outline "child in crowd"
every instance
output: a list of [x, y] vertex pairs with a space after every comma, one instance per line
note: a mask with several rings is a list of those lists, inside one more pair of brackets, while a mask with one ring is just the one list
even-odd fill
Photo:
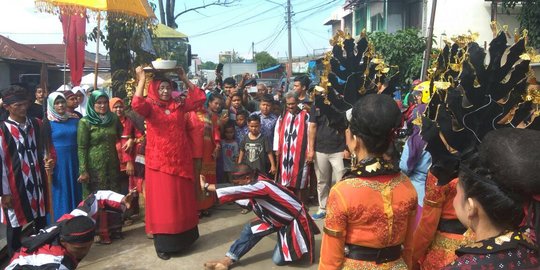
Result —
[[221, 144], [221, 148], [223, 160], [224, 179], [226, 184], [232, 181], [231, 174], [235, 166], [235, 163], [238, 158], [239, 152], [239, 145], [235, 139], [235, 126], [234, 122], [230, 121], [225, 125]]
[[[254, 170], [265, 173], [275, 174], [276, 168], [272, 149], [266, 137], [261, 135], [261, 121], [259, 115], [253, 115], [248, 118], [248, 124], [249, 132], [240, 145], [240, 153], [238, 159], [238, 163], [246, 164]], [[268, 170], [268, 163], [270, 163], [270, 170]]]
[[274, 101], [272, 104], [272, 108], [271, 110], [274, 115], [280, 116], [283, 112], [283, 111], [280, 101]]
[[236, 121], [235, 132], [235, 139], [237, 142], [239, 146], [247, 134], [248, 132], [247, 120], [248, 116], [248, 112], [244, 110], [237, 113], [235, 123]]
[[242, 95], [241, 93], [237, 93], [233, 95], [231, 99], [231, 105], [229, 111], [229, 119], [234, 121], [236, 120], [236, 116], [238, 112], [244, 110], [243, 106], [242, 105]]
[[252, 115], [256, 115], [260, 117], [261, 131], [262, 135], [266, 138], [269, 143], [273, 143], [274, 131], [276, 123], [279, 117], [279, 115], [272, 114], [271, 110], [273, 102], [272, 96], [267, 94], [260, 96], [259, 110], [250, 114]]

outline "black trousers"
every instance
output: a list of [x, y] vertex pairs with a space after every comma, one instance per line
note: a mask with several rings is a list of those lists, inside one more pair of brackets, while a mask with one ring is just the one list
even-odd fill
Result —
[[[15, 252], [19, 250], [22, 245], [21, 241], [22, 235], [22, 227], [12, 227], [10, 223], [7, 221], [6, 232], [7, 244], [8, 252], [8, 256], [11, 258]], [[31, 226], [33, 226], [33, 234], [35, 234], [45, 227], [47, 224], [46, 217], [38, 217], [34, 219], [34, 220]]]

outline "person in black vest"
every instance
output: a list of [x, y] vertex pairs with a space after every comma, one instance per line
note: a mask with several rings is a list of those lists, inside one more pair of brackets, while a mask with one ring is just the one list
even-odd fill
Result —
[[33, 221], [36, 231], [46, 226], [46, 209], [45, 204], [46, 200], [44, 191], [45, 185], [45, 169], [54, 168], [54, 162], [51, 158], [45, 162], [40, 138], [41, 122], [34, 118], [26, 117], [29, 106], [29, 95], [27, 89], [14, 85], [3, 92], [3, 107], [9, 114], [5, 121], [0, 122], [0, 151], [1, 165], [5, 168], [1, 174], [2, 184], [0, 188], [2, 211], [1, 219], [7, 219], [7, 243], [9, 256], [20, 247], [21, 230], [23, 226]]

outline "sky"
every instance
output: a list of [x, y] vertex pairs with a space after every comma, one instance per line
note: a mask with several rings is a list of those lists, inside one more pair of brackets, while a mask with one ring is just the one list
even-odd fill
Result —
[[[221, 51], [236, 51], [242, 58], [251, 59], [253, 41], [255, 52], [266, 51], [275, 57], [287, 57], [286, 0], [238, 0], [232, 7], [223, 7], [215, 6], [184, 14], [177, 19], [178, 31], [188, 35], [193, 53], [197, 54], [204, 61], [218, 62], [218, 56]], [[0, 0], [0, 17], [3, 21], [0, 25], [0, 34], [20, 43], [62, 43], [62, 28], [57, 16], [36, 11], [33, 0]], [[329, 47], [328, 41], [331, 37], [331, 28], [323, 24], [333, 11], [344, 4], [345, 0], [291, 0], [293, 16], [292, 21], [292, 43], [293, 57], [305, 56]], [[204, 0], [177, 0], [176, 7], [177, 13], [185, 9], [201, 5]], [[88, 43], [86, 50], [95, 52], [95, 43]], [[92, 18], [87, 27], [87, 33], [96, 25]], [[105, 53], [105, 48], [100, 44], [100, 53]], [[213, 0], [205, 0], [206, 4]]]

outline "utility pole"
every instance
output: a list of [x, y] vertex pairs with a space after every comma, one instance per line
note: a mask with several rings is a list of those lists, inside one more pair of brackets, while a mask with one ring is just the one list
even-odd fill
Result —
[[254, 42], [252, 42], [252, 62], [255, 62], [255, 55], [254, 46]]
[[427, 35], [427, 44], [426, 49], [424, 53], [423, 64], [422, 66], [420, 79], [422, 80], [426, 80], [427, 78], [427, 70], [429, 65], [431, 54], [433, 38], [433, 32], [435, 17], [436, 12], [437, 0], [432, 0], [432, 4], [430, 22]]
[[491, 7], [491, 21], [496, 21], [497, 19], [497, 0], [492, 0]]
[[288, 53], [287, 72], [287, 90], [289, 83], [289, 79], [292, 75], [292, 48], [291, 29], [291, 4], [290, 0], [287, 0], [287, 17], [288, 37]]

